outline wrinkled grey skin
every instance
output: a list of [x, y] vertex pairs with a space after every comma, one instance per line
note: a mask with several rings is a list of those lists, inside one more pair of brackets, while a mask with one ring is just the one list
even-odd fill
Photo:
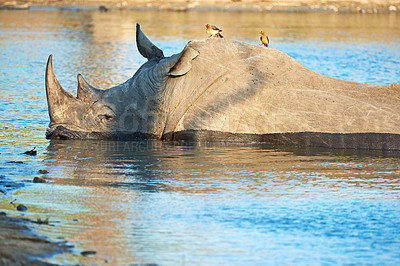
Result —
[[55, 77], [50, 55], [46, 71], [46, 89], [51, 122], [46, 133], [47, 138], [102, 139], [148, 139], [224, 141], [262, 141], [301, 145], [341, 148], [383, 149], [400, 150], [400, 84], [382, 85], [369, 85], [330, 78], [316, 73], [304, 67], [287, 55], [274, 49], [227, 40], [210, 38], [206, 40], [189, 42], [181, 53], [167, 57], [145, 36], [137, 25], [137, 44], [139, 52], [149, 60], [140, 67], [133, 77], [121, 85], [105, 90], [95, 89], [78, 74], [78, 90], [76, 99], [62, 88]]
[[76, 139], [105, 138], [124, 138], [129, 139], [142, 138], [157, 138], [163, 130], [162, 125], [165, 118], [160, 92], [165, 84], [169, 71], [176, 63], [182, 54], [177, 54], [165, 59], [161, 51], [149, 47], [155, 47], [140, 30], [138, 24], [137, 39], [139, 52], [149, 60], [128, 80], [122, 84], [107, 90], [99, 90], [88, 84], [82, 76], [78, 73], [78, 82], [77, 97], [72, 96], [62, 88], [54, 74], [51, 55], [48, 60], [46, 72], [46, 88], [50, 119], [51, 121], [46, 133], [47, 138], [72, 138]]

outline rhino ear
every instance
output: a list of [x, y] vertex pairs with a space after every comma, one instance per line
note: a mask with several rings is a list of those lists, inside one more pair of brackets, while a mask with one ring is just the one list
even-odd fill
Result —
[[160, 59], [164, 57], [163, 52], [163, 51], [153, 44], [146, 36], [141, 30], [139, 24], [136, 24], [136, 41], [139, 53], [144, 57], [148, 59], [149, 60], [155, 58]]
[[168, 74], [171, 76], [181, 76], [186, 74], [191, 69], [192, 65], [191, 63], [193, 59], [195, 59], [199, 54], [199, 52], [194, 49], [190, 47], [185, 47], [185, 48], [181, 54], [178, 61], [174, 64], [174, 66], [170, 69]]
[[200, 54], [194, 49], [189, 47], [185, 47], [185, 48], [181, 53], [172, 55], [172, 56], [164, 58], [158, 62], [154, 70], [155, 76], [162, 79], [168, 76], [181, 76], [186, 74], [190, 70], [192, 66], [190, 62]]

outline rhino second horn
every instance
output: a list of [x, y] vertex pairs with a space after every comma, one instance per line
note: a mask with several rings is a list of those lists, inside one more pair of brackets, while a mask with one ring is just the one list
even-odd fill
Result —
[[101, 98], [102, 92], [102, 91], [97, 89], [92, 86], [85, 80], [81, 74], [78, 74], [77, 77], [78, 83], [77, 96], [78, 100], [89, 102], [92, 102], [97, 101]]
[[77, 99], [69, 93], [63, 89], [56, 77], [54, 73], [52, 62], [52, 55], [50, 55], [47, 62], [45, 78], [45, 83], [49, 114], [51, 121], [53, 121], [73, 103], [77, 101]]

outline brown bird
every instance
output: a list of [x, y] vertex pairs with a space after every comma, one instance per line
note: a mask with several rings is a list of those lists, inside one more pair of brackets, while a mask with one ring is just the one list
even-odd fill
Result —
[[261, 40], [262, 45], [265, 45], [263, 46], [268, 47], [269, 43], [269, 37], [262, 31], [260, 31], [259, 34], [261, 34], [260, 40]]
[[224, 37], [219, 33], [223, 31], [221, 30], [215, 26], [213, 25], [206, 24], [206, 26], [205, 24], [206, 30], [209, 35], [209, 37], [213, 37], [222, 38]]

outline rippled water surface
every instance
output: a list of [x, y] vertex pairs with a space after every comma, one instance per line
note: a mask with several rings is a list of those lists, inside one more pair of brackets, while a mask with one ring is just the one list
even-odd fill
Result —
[[[0, 209], [11, 215], [21, 216], [9, 202], [14, 200], [29, 207], [23, 215], [31, 219], [48, 218], [54, 226], [35, 226], [37, 232], [57, 241], [67, 240], [76, 247], [73, 253], [60, 255], [47, 260], [54, 263], [95, 265], [104, 264], [156, 263], [163, 265], [211, 265], [220, 264], [253, 265], [276, 264], [400, 264], [400, 152], [313, 149], [250, 143], [193, 143], [177, 142], [49, 141], [43, 136], [49, 121], [44, 90], [45, 63], [49, 54], [53, 54], [55, 71], [63, 87], [75, 94], [77, 73], [82, 73], [95, 87], [106, 88], [125, 82], [144, 61], [135, 48], [135, 22], [141, 23], [143, 31], [168, 55], [181, 51], [188, 40], [206, 38], [204, 24], [211, 23], [222, 27], [226, 38], [258, 44], [258, 32], [262, 29], [269, 34], [272, 47], [287, 53], [307, 67], [322, 74], [342, 79], [373, 84], [400, 83], [400, 15], [264, 13], [162, 12], [151, 11], [101, 12], [39, 11], [0, 11], [0, 181], [15, 181], [22, 186], [18, 189], [0, 187]], [[46, 184], [34, 184], [30, 181], [44, 169], [48, 171]], [[39, 156], [33, 157], [20, 154], [35, 146]], [[86, 257], [78, 254], [84, 250], [95, 250], [97, 255]]]

